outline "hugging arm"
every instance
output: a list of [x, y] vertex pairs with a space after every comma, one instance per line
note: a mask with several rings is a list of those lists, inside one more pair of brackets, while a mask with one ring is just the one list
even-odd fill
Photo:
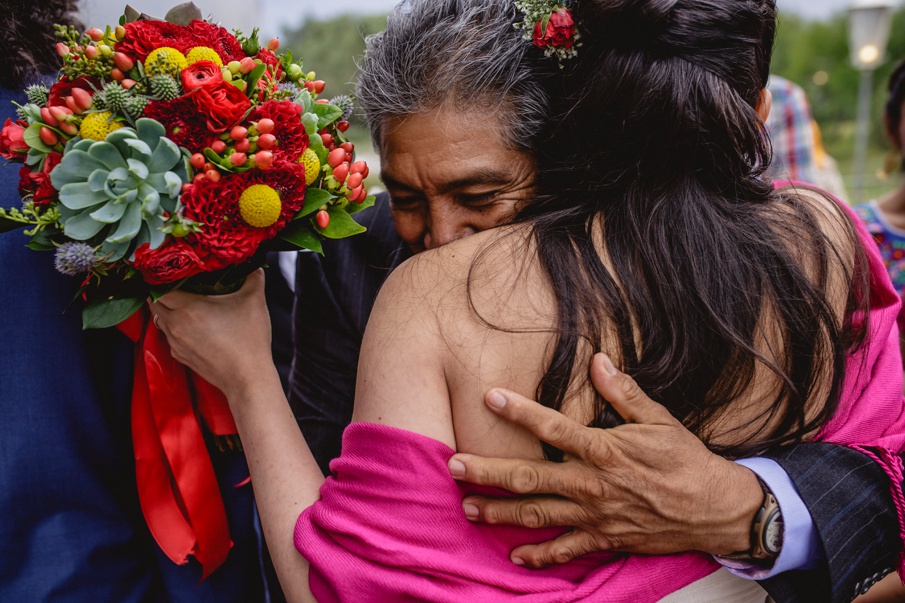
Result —
[[[589, 429], [512, 392], [502, 392], [507, 402], [502, 408], [494, 404], [496, 390], [488, 394], [488, 406], [502, 417], [523, 426], [568, 453], [565, 463], [524, 463], [459, 454], [453, 458], [449, 468], [457, 479], [507, 488], [525, 496], [512, 501], [470, 497], [464, 500], [465, 513], [474, 521], [540, 526], [572, 525], [575, 529], [556, 540], [517, 548], [510, 554], [515, 561], [536, 567], [562, 562], [594, 550], [615, 550], [648, 553], [702, 550], [716, 555], [749, 548], [752, 518], [763, 497], [753, 472], [712, 454], [659, 405], [645, 396], [631, 379], [596, 357], [591, 373], [596, 387], [629, 423], [611, 430]], [[809, 569], [788, 571], [760, 582], [777, 601], [848, 601], [891, 570], [902, 546], [898, 534], [898, 522], [885, 473], [863, 454], [833, 444], [801, 444], [770, 456], [788, 473], [814, 524], [818, 550], [811, 552]]]

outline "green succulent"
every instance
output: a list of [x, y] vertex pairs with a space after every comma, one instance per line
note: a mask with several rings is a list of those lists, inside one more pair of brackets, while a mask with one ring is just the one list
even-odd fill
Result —
[[76, 138], [69, 143], [61, 163], [51, 172], [51, 183], [59, 191], [61, 219], [66, 236], [78, 241], [101, 240], [99, 254], [111, 261], [122, 259], [131, 250], [147, 242], [155, 249], [165, 240], [165, 213], [175, 214], [182, 185], [188, 181], [188, 160], [174, 143], [165, 137], [165, 127], [155, 120], [143, 118], [136, 121], [136, 129], [124, 127], [109, 134], [103, 142]]

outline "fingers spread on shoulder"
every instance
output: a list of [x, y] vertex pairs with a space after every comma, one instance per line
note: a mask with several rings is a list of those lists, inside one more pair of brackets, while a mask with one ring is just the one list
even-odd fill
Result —
[[604, 354], [598, 354], [594, 357], [591, 369], [592, 382], [597, 390], [628, 423], [671, 424], [677, 422], [667, 409], [649, 398], [641, 389], [632, 377], [616, 369], [608, 357]]
[[554, 565], [566, 563], [583, 555], [594, 552], [613, 550], [609, 542], [595, 538], [589, 533], [582, 530], [573, 530], [562, 535], [555, 539], [542, 543], [522, 546], [515, 549], [510, 553], [510, 559], [516, 564], [538, 569]]
[[556, 497], [536, 497], [499, 499], [471, 496], [463, 500], [463, 509], [469, 521], [493, 524], [516, 525], [529, 528], [538, 528], [575, 525], [585, 520], [585, 514], [581, 506], [568, 500]]
[[546, 407], [515, 392], [498, 388], [488, 391], [485, 399], [488, 407], [507, 420], [526, 429], [539, 439], [567, 453], [580, 458], [585, 458], [591, 450], [598, 452], [600, 448], [606, 446], [605, 431], [590, 429], [554, 410]]

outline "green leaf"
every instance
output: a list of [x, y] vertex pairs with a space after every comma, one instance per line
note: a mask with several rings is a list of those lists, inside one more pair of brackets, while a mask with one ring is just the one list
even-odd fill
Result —
[[294, 221], [313, 213], [334, 199], [335, 197], [325, 190], [317, 188], [307, 188], [303, 207], [293, 219]]
[[142, 296], [122, 299], [107, 299], [100, 301], [88, 303], [84, 309], [82, 314], [84, 330], [106, 328], [115, 326], [133, 315], [146, 302]]
[[322, 243], [311, 228], [304, 222], [297, 222], [292, 224], [280, 233], [279, 238], [293, 244], [299, 248], [307, 249], [324, 255]]
[[25, 245], [26, 247], [32, 250], [39, 251], [51, 251], [56, 248], [52, 245], [47, 245], [37, 241], [31, 241]]
[[43, 125], [36, 123], [28, 127], [25, 131], [23, 137], [26, 144], [30, 147], [44, 153], [49, 153], [53, 150], [43, 142], [40, 137], [40, 132]]
[[335, 207], [331, 207], [326, 210], [330, 216], [330, 223], [325, 230], [315, 226], [316, 231], [323, 235], [324, 237], [332, 239], [341, 239], [365, 232], [366, 228], [357, 223], [346, 210]]
[[309, 146], [314, 151], [322, 165], [326, 164], [329, 153], [329, 151], [323, 144], [322, 137], [316, 133], [309, 136]]
[[312, 112], [318, 116], [318, 131], [337, 121], [342, 115], [342, 109], [334, 105], [315, 103], [312, 108]]
[[254, 68], [245, 79], [249, 84], [246, 90], [246, 94], [250, 98], [259, 91], [257, 86], [258, 82], [266, 70], [267, 65], [262, 63]]
[[361, 204], [351, 203], [346, 207], [346, 211], [351, 215], [357, 213], [374, 205], [376, 201], [376, 196], [368, 196]]

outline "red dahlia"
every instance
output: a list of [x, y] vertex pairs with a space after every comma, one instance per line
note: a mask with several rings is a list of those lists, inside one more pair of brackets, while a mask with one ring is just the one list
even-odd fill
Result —
[[150, 101], [144, 110], [144, 116], [158, 121], [163, 124], [166, 129], [168, 137], [179, 146], [184, 147], [193, 153], [202, 151], [217, 139], [217, 135], [208, 129], [205, 116], [199, 112], [191, 96], [183, 96], [171, 101]]
[[142, 20], [125, 24], [126, 33], [125, 37], [115, 45], [116, 50], [124, 53], [134, 59], [143, 61], [154, 50], [161, 47], [170, 47], [184, 53], [197, 44], [190, 28], [162, 21]]
[[[304, 205], [305, 185], [304, 168], [301, 164], [284, 162], [265, 170], [254, 169], [244, 173], [224, 175], [218, 183], [203, 180], [193, 184], [182, 196], [181, 200], [185, 206], [185, 217], [201, 224], [202, 232], [190, 234], [185, 240], [192, 246], [203, 260], [208, 270], [216, 270], [240, 263], [249, 259], [255, 254], [261, 243], [274, 237]], [[264, 228], [250, 227], [241, 217], [238, 203], [241, 194], [254, 183], [269, 186], [278, 192], [282, 203], [282, 212], [278, 221], [270, 227]]]
[[253, 110], [246, 121], [256, 122], [264, 118], [269, 118], [274, 121], [275, 127], [273, 133], [277, 139], [277, 146], [273, 147], [274, 162], [286, 161], [294, 163], [298, 161], [309, 145], [308, 136], [301, 121], [302, 107], [292, 101], [268, 101]]
[[190, 31], [193, 41], [192, 46], [203, 46], [212, 48], [217, 52], [224, 64], [234, 60], [240, 60], [246, 56], [237, 39], [225, 28], [199, 20], [193, 20], [187, 29]]

